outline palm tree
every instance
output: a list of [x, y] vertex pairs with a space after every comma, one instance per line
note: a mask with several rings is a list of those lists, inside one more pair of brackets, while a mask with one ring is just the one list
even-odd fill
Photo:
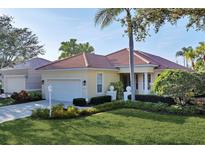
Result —
[[177, 51], [175, 56], [177, 57], [175, 58], [179, 57], [183, 57], [183, 61], [185, 67], [186, 65], [185, 66], [185, 61], [184, 52], [182, 51]]
[[[189, 54], [186, 53], [189, 52], [190, 48], [191, 47], [186, 48], [188, 47], [183, 47], [180, 51], [176, 52], [176, 56], [175, 54], [176, 58], [179, 57], [183, 57], [183, 62], [185, 67], [189, 67], [189, 62], [188, 64], [189, 59], [188, 61], [189, 57], [188, 59], [189, 55], [188, 57]], [[188, 56], [185, 56], [186, 55]]]
[[79, 43], [78, 47], [79, 49], [78, 48], [79, 52], [91, 53], [95, 50], [94, 49], [88, 42], [84, 43]]
[[185, 53], [184, 54], [185, 59], [187, 59], [187, 61], [190, 61], [193, 69], [195, 68], [195, 64], [196, 54], [194, 49], [190, 46], [191, 47], [185, 48], [187, 49]]
[[199, 58], [199, 60], [203, 60], [205, 63], [205, 42], [199, 42], [199, 46], [197, 47], [195, 51], [196, 53]]
[[135, 100], [135, 89], [136, 83], [135, 85], [134, 68], [134, 50], [133, 33], [133, 25], [131, 11], [133, 10], [130, 8], [105, 8], [103, 9], [99, 9], [96, 14], [95, 17], [95, 25], [100, 25], [100, 26], [102, 29], [110, 25], [113, 22], [118, 20], [116, 19], [120, 14], [124, 13], [126, 14], [124, 18], [119, 21], [123, 21], [127, 27], [126, 32], [127, 30], [129, 41], [129, 49], [130, 53], [129, 56], [130, 74], [131, 92], [132, 92], [131, 96], [131, 100]]
[[59, 58], [60, 59], [62, 59], [68, 57], [73, 56], [77, 54], [85, 52], [86, 53], [90, 53], [94, 51], [94, 47], [91, 46], [88, 42], [84, 43], [77, 43], [77, 39], [70, 39], [70, 40], [65, 42], [61, 42], [61, 47], [60, 45], [59, 51], [61, 52]]

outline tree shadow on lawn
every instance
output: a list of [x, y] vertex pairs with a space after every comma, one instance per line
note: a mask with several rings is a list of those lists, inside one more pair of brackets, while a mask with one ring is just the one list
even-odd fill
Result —
[[165, 114], [150, 112], [134, 109], [119, 109], [117, 110], [113, 110], [108, 112], [114, 114], [115, 114], [128, 117], [134, 117], [143, 119], [154, 120], [152, 121], [166, 122], [178, 124], [184, 124], [187, 118], [188, 118], [187, 116], [177, 115]]
[[[64, 142], [65, 136], [65, 135], [63, 131], [58, 131], [61, 129], [58, 129], [59, 125], [54, 126], [53, 121], [47, 122], [46, 121], [48, 120], [33, 120], [30, 118], [24, 118], [26, 119], [21, 119], [0, 124], [0, 144], [6, 145], [10, 144], [19, 145], [40, 145], [57, 144], [61, 144], [63, 139]], [[66, 141], [70, 143], [69, 138], [66, 138]], [[37, 126], [40, 125], [42, 126]]]
[[105, 145], [125, 145], [130, 144], [122, 140], [118, 139], [115, 137], [109, 134], [110, 135], [106, 134], [102, 135], [101, 134], [95, 135], [95, 133], [90, 134], [85, 132], [78, 128], [72, 125], [70, 126], [68, 126], [77, 132], [79, 132], [75, 134], [78, 135], [78, 136], [80, 140], [84, 140], [85, 142], [85, 136], [91, 141], [93, 142], [90, 144]]
[[[13, 121], [4, 123], [3, 122], [0, 126], [0, 144], [3, 145], [7, 145], [11, 144], [16, 145], [50, 145], [48, 144], [55, 145], [64, 145], [85, 144], [83, 145], [90, 144], [122, 144], [120, 145], [129, 144], [126, 142], [121, 140], [116, 138], [116, 137], [109, 134], [105, 134], [102, 132], [97, 133], [90, 131], [90, 133], [88, 132], [87, 131], [85, 127], [86, 125], [81, 128], [80, 122], [73, 122], [76, 120], [84, 120], [85, 118], [83, 117], [81, 118], [74, 119], [54, 120], [32, 120], [31, 118], [27, 118]], [[96, 129], [102, 125], [100, 124], [98, 125], [94, 127], [96, 127]], [[88, 128], [89, 130], [89, 126], [92, 124], [88, 124]]]

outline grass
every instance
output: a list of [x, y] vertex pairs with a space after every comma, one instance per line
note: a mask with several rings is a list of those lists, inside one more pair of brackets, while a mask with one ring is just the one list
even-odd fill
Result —
[[205, 117], [183, 116], [171, 115], [148, 112], [135, 109], [118, 109], [112, 111], [100, 113], [91, 116], [65, 120], [36, 120], [29, 118], [7, 122], [0, 124], [0, 144], [124, 144], [194, 144], [205, 144], [205, 135], [204, 131], [205, 125]]
[[10, 98], [1, 98], [0, 101], [0, 107], [3, 106], [11, 105], [14, 104], [14, 100]]

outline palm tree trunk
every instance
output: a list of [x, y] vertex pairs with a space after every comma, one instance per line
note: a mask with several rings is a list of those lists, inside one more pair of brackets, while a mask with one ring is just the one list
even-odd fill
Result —
[[131, 93], [132, 91], [131, 96], [131, 100], [134, 101], [135, 99], [135, 93], [136, 87], [135, 89], [136, 85], [135, 82], [134, 67], [134, 47], [133, 38], [133, 34], [131, 33], [129, 37], [129, 46], [130, 52], [129, 57], [130, 73], [130, 77], [131, 81], [130, 79], [131, 83], [130, 81], [131, 85]]
[[134, 101], [135, 99], [136, 84], [134, 70], [134, 48], [133, 33], [133, 29], [131, 19], [131, 15], [129, 11], [127, 11], [127, 16], [128, 30], [129, 44], [129, 48], [130, 52], [129, 57], [130, 73], [130, 77], [131, 91], [131, 100]]

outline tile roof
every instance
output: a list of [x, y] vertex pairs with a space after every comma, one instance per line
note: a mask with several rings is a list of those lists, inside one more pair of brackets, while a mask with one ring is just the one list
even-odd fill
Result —
[[143, 56], [143, 57], [150, 61], [151, 64], [155, 64], [159, 66], [156, 68], [163, 69], [169, 68], [172, 69], [187, 69], [187, 68], [183, 66], [173, 62], [164, 58], [148, 53], [144, 52], [140, 52], [136, 51], [134, 52], [139, 52], [137, 53]]
[[41, 67], [40, 67], [36, 69], [42, 70], [59, 69], [64, 69], [81, 68], [98, 68], [111, 69], [115, 69], [115, 67], [111, 64], [107, 58], [107, 57], [101, 55], [97, 55], [92, 53], [83, 53], [71, 57], [60, 60], [59, 60], [52, 62], [51, 63]]
[[[129, 49], [125, 48], [105, 56], [91, 53], [84, 53], [71, 57], [60, 60], [55, 61], [41, 67], [37, 68], [37, 69], [41, 70], [62, 69], [83, 68], [95, 68], [112, 69], [116, 69], [117, 67], [128, 66], [129, 66]], [[154, 65], [156, 68], [161, 69], [169, 68], [178, 69], [187, 69], [187, 68], [168, 60], [161, 57], [150, 54], [145, 52], [139, 51], [135, 51], [134, 54], [135, 57], [134, 60], [135, 65]]]
[[41, 58], [35, 57], [37, 58], [33, 58], [22, 63], [17, 64], [12, 67], [2, 68], [5, 69], [35, 69], [42, 66], [47, 64], [51, 62], [51, 61]]

